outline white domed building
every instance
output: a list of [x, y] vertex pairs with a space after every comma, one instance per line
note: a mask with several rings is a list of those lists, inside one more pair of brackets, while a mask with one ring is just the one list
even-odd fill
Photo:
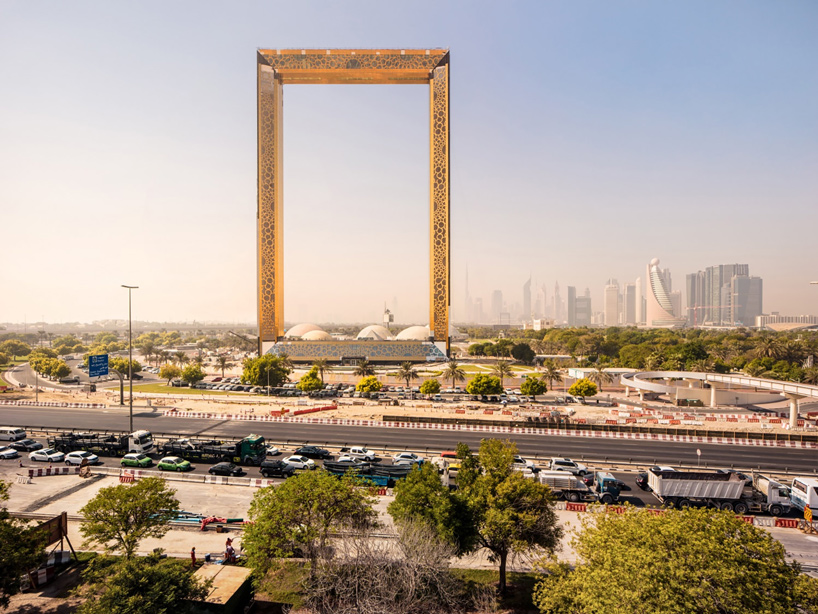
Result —
[[388, 329], [381, 325], [370, 325], [361, 330], [356, 337], [356, 340], [363, 340], [386, 341], [392, 339], [392, 334]]
[[332, 341], [333, 339], [332, 335], [323, 330], [312, 330], [302, 335], [301, 339], [305, 341]]
[[308, 323], [302, 323], [293, 326], [285, 332], [284, 337], [288, 339], [292, 339], [303, 338], [304, 335], [310, 332], [317, 331], [324, 332], [322, 328], [314, 324]]
[[428, 326], [410, 326], [399, 333], [395, 338], [396, 340], [413, 341], [427, 341], [431, 335], [431, 332]]

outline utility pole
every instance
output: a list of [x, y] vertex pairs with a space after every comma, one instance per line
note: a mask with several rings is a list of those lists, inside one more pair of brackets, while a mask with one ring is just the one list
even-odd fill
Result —
[[122, 285], [121, 287], [128, 289], [129, 319], [129, 363], [128, 367], [129, 381], [129, 403], [130, 433], [134, 433], [133, 418], [133, 384], [132, 345], [132, 321], [131, 298], [131, 293], [132, 289], [138, 289], [138, 286], [132, 286]]

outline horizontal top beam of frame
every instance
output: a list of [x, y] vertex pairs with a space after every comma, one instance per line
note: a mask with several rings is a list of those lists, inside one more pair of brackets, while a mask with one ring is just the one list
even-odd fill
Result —
[[419, 49], [398, 50], [322, 49], [294, 49], [280, 50], [259, 49], [258, 62], [274, 68], [277, 80], [284, 84], [290, 83], [299, 84], [424, 84], [430, 81], [435, 68], [448, 62], [448, 49], [423, 50]]

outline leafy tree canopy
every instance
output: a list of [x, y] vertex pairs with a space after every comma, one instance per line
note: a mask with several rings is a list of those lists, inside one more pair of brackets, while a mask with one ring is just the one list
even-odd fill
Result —
[[44, 554], [44, 543], [43, 536], [23, 522], [13, 518], [9, 514], [5, 506], [8, 496], [9, 483], [0, 480], [0, 544], [5, 544], [0, 550], [0, 608], [7, 608], [11, 596], [20, 592], [20, 577], [39, 566]]
[[719, 614], [728, 612], [738, 614], [815, 612], [818, 605], [818, 580], [800, 575], [798, 564], [787, 564], [784, 546], [764, 531], [727, 512], [692, 508], [685, 510], [671, 510], [659, 515], [644, 509], [631, 509], [624, 514], [593, 514], [582, 519], [582, 529], [572, 543], [579, 560], [573, 572], [567, 565], [551, 565], [547, 576], [535, 587], [534, 600], [540, 611], [555, 614], [594, 614], [600, 612], [615, 612], [623, 614], [641, 614], [645, 612]]
[[168, 380], [168, 384], [172, 379], [181, 377], [181, 369], [175, 365], [169, 363], [165, 363], [160, 369], [159, 374], [158, 374], [160, 378]]
[[582, 378], [574, 382], [568, 390], [568, 394], [575, 396], [589, 397], [597, 394], [598, 390], [597, 385], [586, 378]]
[[537, 355], [528, 343], [518, 343], [513, 346], [511, 350], [511, 355], [513, 358], [526, 364], [531, 364]]
[[546, 384], [543, 380], [536, 377], [532, 377], [530, 376], [523, 381], [520, 389], [522, 394], [532, 396], [544, 394], [547, 390]]
[[14, 339], [10, 339], [0, 343], [0, 351], [1, 351], [11, 356], [15, 359], [19, 356], [27, 356], [31, 351], [30, 345], [22, 341]]
[[375, 392], [380, 391], [382, 387], [382, 383], [378, 380], [376, 376], [368, 376], [362, 378], [356, 385], [356, 390], [360, 392]]
[[302, 376], [297, 384], [297, 388], [303, 391], [308, 392], [323, 389], [323, 383], [319, 375], [318, 368], [314, 366]]
[[183, 380], [191, 385], [197, 383], [205, 378], [206, 374], [200, 365], [196, 364], [192, 364], [187, 366], [182, 370], [181, 377]]
[[473, 395], [494, 395], [503, 393], [503, 387], [498, 377], [480, 373], [476, 375], [469, 383], [466, 387], [466, 392]]
[[290, 367], [285, 364], [284, 360], [280, 357], [268, 354], [258, 357], [245, 359], [243, 363], [243, 372], [241, 382], [257, 386], [267, 386], [278, 387], [287, 381], [288, 377], [292, 370]]
[[175, 496], [175, 491], [168, 488], [164, 479], [156, 477], [147, 477], [133, 483], [102, 488], [79, 512], [86, 520], [80, 527], [80, 531], [88, 543], [101, 545], [108, 552], [121, 551], [128, 559], [134, 555], [140, 542], [147, 537], [162, 538], [169, 529], [168, 521], [176, 516], [180, 505]]
[[441, 388], [440, 382], [436, 379], [429, 379], [424, 381], [420, 387], [420, 393], [425, 394], [436, 394], [440, 392]]

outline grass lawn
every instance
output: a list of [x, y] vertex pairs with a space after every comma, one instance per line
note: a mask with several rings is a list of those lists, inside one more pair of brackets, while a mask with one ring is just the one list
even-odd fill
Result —
[[0, 376], [0, 386], [6, 386], [10, 387], [12, 386], [8, 383]]

